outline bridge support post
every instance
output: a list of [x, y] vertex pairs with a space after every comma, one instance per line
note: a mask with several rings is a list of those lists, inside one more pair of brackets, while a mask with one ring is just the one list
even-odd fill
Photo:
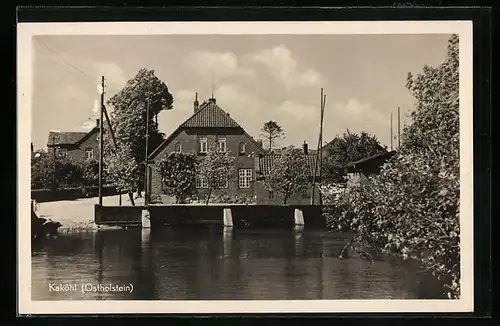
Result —
[[141, 225], [143, 229], [146, 229], [151, 227], [150, 216], [150, 214], [147, 208], [145, 209], [143, 209], [141, 213]]
[[233, 221], [231, 208], [224, 208], [223, 213], [223, 223], [224, 227], [233, 227]]
[[302, 210], [298, 209], [295, 209], [294, 214], [294, 221], [296, 226], [304, 226], [304, 221], [303, 214]]

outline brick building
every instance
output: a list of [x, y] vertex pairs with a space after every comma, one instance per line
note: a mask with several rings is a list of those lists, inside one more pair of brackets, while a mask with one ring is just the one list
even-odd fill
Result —
[[[215, 98], [211, 98], [200, 105], [196, 97], [194, 104], [194, 113], [184, 122], [155, 149], [148, 158], [149, 186], [148, 192], [153, 201], [167, 204], [172, 203], [173, 199], [165, 195], [159, 171], [154, 168], [155, 164], [171, 152], [193, 153], [199, 156], [206, 155], [210, 143], [217, 143], [221, 151], [227, 151], [236, 158], [234, 167], [225, 188], [214, 189], [212, 193], [213, 198], [226, 195], [250, 198], [255, 198], [255, 170], [256, 158], [265, 152], [261, 142], [255, 140], [226, 112], [217, 105]], [[208, 194], [208, 188], [201, 178], [197, 178], [195, 198], [202, 200]]]
[[47, 145], [48, 153], [52, 155], [54, 151], [57, 157], [65, 157], [71, 160], [79, 162], [86, 160], [99, 159], [99, 120], [96, 121], [96, 126], [87, 132], [60, 132], [50, 131], [49, 133]]
[[[281, 155], [281, 151], [279, 150], [270, 154], [260, 155], [257, 160], [256, 167], [256, 186], [257, 204], [283, 204], [284, 198], [281, 194], [268, 191], [265, 187], [264, 180], [271, 170], [274, 162]], [[306, 205], [311, 203], [311, 199], [313, 195], [312, 187], [313, 176], [314, 176], [317, 159], [316, 151], [311, 153], [308, 149], [308, 143], [303, 143], [303, 153], [309, 173], [309, 183], [304, 191], [294, 194], [288, 199], [287, 204], [294, 205]], [[319, 188], [316, 184], [314, 194], [314, 203], [319, 203]], [[318, 180], [319, 171], [316, 171], [316, 180]]]

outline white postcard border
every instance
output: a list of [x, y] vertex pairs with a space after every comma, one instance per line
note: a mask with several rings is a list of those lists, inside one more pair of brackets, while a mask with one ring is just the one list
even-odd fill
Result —
[[[304, 313], [393, 312], [473, 312], [474, 287], [473, 228], [473, 135], [472, 62], [472, 21], [351, 21], [347, 22], [143, 22], [69, 23], [18, 23], [17, 73], [18, 79], [17, 99], [18, 161], [18, 312], [22, 314], [54, 314], [141, 313], [188, 313], [193, 314], [216, 313]], [[460, 39], [459, 46], [460, 65], [459, 69], [460, 97], [460, 181], [461, 277], [461, 298], [457, 300], [354, 300], [222, 301], [31, 301], [31, 278], [30, 167], [32, 70], [33, 58], [32, 36], [37, 35], [157, 35], [161, 34], [215, 34], [226, 35], [249, 34], [259, 35], [272, 34], [294, 34], [298, 35], [321, 34], [458, 34]]]

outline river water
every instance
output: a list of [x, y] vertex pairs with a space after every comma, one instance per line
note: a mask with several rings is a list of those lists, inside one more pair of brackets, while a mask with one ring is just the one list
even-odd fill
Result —
[[[34, 247], [32, 255], [32, 300], [257, 300], [342, 299], [440, 299], [439, 287], [432, 278], [420, 272], [417, 266], [396, 260], [377, 261], [373, 263], [354, 257], [339, 260], [338, 256], [345, 242], [345, 235], [330, 233], [323, 231], [293, 230], [237, 230], [229, 231], [215, 225], [196, 229], [158, 229], [154, 231], [137, 229], [125, 229], [61, 234]], [[95, 290], [100, 283], [101, 291]]]

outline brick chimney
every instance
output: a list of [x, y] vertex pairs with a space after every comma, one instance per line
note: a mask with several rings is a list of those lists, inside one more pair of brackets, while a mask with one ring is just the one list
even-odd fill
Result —
[[304, 141], [303, 146], [303, 151], [306, 156], [308, 153], [308, 145], [306, 141]]
[[198, 96], [197, 92], [195, 95], [194, 107], [194, 111], [195, 113], [197, 112], [199, 108]]
[[216, 99], [213, 97], [209, 99], [209, 102], [213, 102], [215, 104], [216, 103]]

